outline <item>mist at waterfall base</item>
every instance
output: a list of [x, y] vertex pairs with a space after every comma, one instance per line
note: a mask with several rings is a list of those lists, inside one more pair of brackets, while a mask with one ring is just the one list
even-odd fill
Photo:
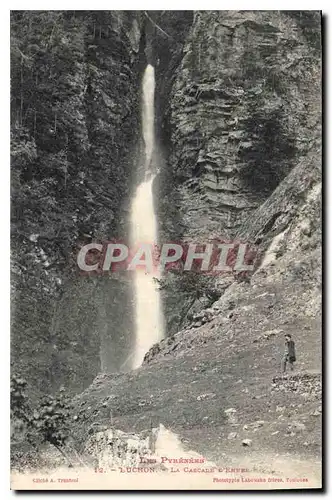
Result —
[[[144, 169], [145, 179], [137, 188], [131, 207], [131, 217], [130, 222], [131, 232], [130, 237], [132, 246], [141, 242], [158, 243], [158, 231], [156, 215], [154, 207], [152, 186], [155, 175], [156, 165], [153, 172], [151, 165], [152, 157], [155, 146], [154, 117], [154, 101], [155, 79], [153, 66], [148, 65], [145, 70], [142, 83], [142, 130], [145, 147]], [[163, 317], [160, 293], [154, 278], [160, 278], [158, 271], [153, 274], [149, 274], [143, 269], [136, 269], [134, 277], [135, 323], [135, 345], [132, 360], [132, 368], [136, 368], [141, 365], [145, 355], [152, 345], [164, 338]]]

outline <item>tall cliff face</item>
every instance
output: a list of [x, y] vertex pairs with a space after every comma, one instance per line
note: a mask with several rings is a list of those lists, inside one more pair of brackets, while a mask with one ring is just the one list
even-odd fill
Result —
[[[84, 182], [88, 190], [84, 197], [90, 209], [81, 234], [81, 243], [108, 241], [114, 238], [121, 238], [126, 232], [127, 219], [136, 164], [135, 153], [140, 141], [140, 108], [138, 87], [144, 56], [141, 49], [142, 29], [142, 20], [139, 13], [125, 12], [94, 12], [90, 34], [85, 38], [85, 56], [87, 65], [85, 111], [90, 146], [86, 160]], [[132, 321], [131, 282], [107, 276], [79, 277], [69, 279], [57, 312], [57, 331], [68, 332], [68, 329], [78, 336], [76, 345], [80, 350], [85, 343], [86, 362], [79, 362], [79, 370], [74, 362], [73, 373], [82, 390], [96, 373], [120, 370], [131, 350], [133, 326]], [[91, 366], [91, 339], [94, 345], [94, 362]], [[63, 373], [63, 366], [59, 366], [57, 372]], [[88, 373], [82, 377], [86, 370], [88, 365]]]
[[171, 143], [169, 163], [176, 183], [175, 189], [182, 201], [180, 205], [185, 235], [189, 237], [206, 236], [234, 235], [246, 216], [267, 198], [297, 162], [308, 150], [314, 126], [319, 122], [320, 100], [320, 63], [319, 59], [320, 27], [320, 13], [255, 12], [217, 11], [196, 12], [172, 90], [165, 121], [171, 129]]
[[[174, 80], [165, 112], [163, 128], [169, 132], [168, 161], [160, 182], [164, 196], [160, 202], [161, 231], [166, 239], [179, 238], [204, 242], [209, 238], [233, 238], [246, 232], [252, 221], [249, 217], [271, 194], [296, 165], [304, 161], [313, 147], [320, 154], [319, 146], [315, 142], [320, 133], [320, 87], [321, 83], [320, 50], [320, 16], [319, 12], [255, 11], [205, 11], [194, 13], [194, 19], [183, 50], [183, 56], [174, 74]], [[172, 295], [165, 296], [169, 318], [173, 315], [171, 331], [176, 331], [188, 306], [188, 300], [183, 300], [184, 307], [175, 304]], [[168, 209], [168, 199], [173, 200], [173, 206]]]
[[[81, 391], [101, 369], [116, 369], [118, 361], [125, 356], [126, 340], [123, 333], [131, 329], [130, 290], [125, 283], [117, 287], [107, 278], [78, 276], [76, 257], [80, 246], [91, 241], [106, 240], [122, 235], [131, 194], [135, 153], [139, 137], [140, 111], [138, 89], [143, 55], [141, 49], [142, 17], [139, 12], [63, 11], [13, 11], [11, 20], [12, 146], [12, 246], [13, 257], [12, 358], [15, 365], [37, 391], [52, 391], [62, 384]], [[116, 342], [115, 352], [108, 352], [106, 346]]]

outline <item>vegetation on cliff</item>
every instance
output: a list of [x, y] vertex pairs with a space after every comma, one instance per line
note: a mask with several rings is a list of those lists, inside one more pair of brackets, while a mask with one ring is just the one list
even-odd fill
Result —
[[[107, 237], [117, 229], [119, 217], [127, 198], [131, 176], [130, 156], [137, 141], [138, 107], [137, 85], [139, 30], [139, 16], [133, 12], [67, 11], [11, 11], [11, 82], [12, 260], [12, 356], [35, 390], [50, 391], [71, 380], [73, 386], [82, 389], [99, 370], [100, 337], [93, 325], [100, 306], [94, 300], [95, 283], [86, 282], [82, 291], [77, 283], [75, 260], [79, 245], [96, 237]], [[56, 326], [64, 315], [75, 319], [65, 329]], [[69, 295], [72, 300], [70, 314], [65, 313]], [[66, 289], [69, 281], [76, 283], [73, 290]]]

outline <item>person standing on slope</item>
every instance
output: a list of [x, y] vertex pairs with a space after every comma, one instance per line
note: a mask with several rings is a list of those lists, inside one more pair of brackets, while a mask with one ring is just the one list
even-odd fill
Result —
[[282, 370], [284, 374], [286, 371], [287, 362], [289, 364], [291, 372], [294, 369], [293, 364], [296, 360], [295, 349], [295, 342], [291, 339], [291, 335], [286, 333], [285, 338], [285, 349], [283, 358], [282, 363]]

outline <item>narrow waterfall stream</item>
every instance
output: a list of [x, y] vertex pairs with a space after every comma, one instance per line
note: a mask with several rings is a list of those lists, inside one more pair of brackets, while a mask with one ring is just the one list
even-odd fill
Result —
[[[155, 85], [154, 68], [149, 64], [144, 73], [142, 85], [142, 128], [145, 147], [145, 159], [144, 163], [145, 179], [138, 187], [131, 208], [131, 244], [134, 246], [140, 243], [146, 243], [157, 244], [158, 235], [156, 214], [154, 209], [152, 188], [156, 166], [151, 167], [152, 156], [155, 145], [154, 136], [154, 93]], [[163, 319], [160, 293], [153, 278], [160, 277], [156, 270], [153, 275], [142, 268], [135, 271], [134, 281], [135, 313], [135, 349], [133, 355], [132, 369], [140, 366], [146, 353], [152, 345], [162, 339], [164, 335], [163, 326]]]

